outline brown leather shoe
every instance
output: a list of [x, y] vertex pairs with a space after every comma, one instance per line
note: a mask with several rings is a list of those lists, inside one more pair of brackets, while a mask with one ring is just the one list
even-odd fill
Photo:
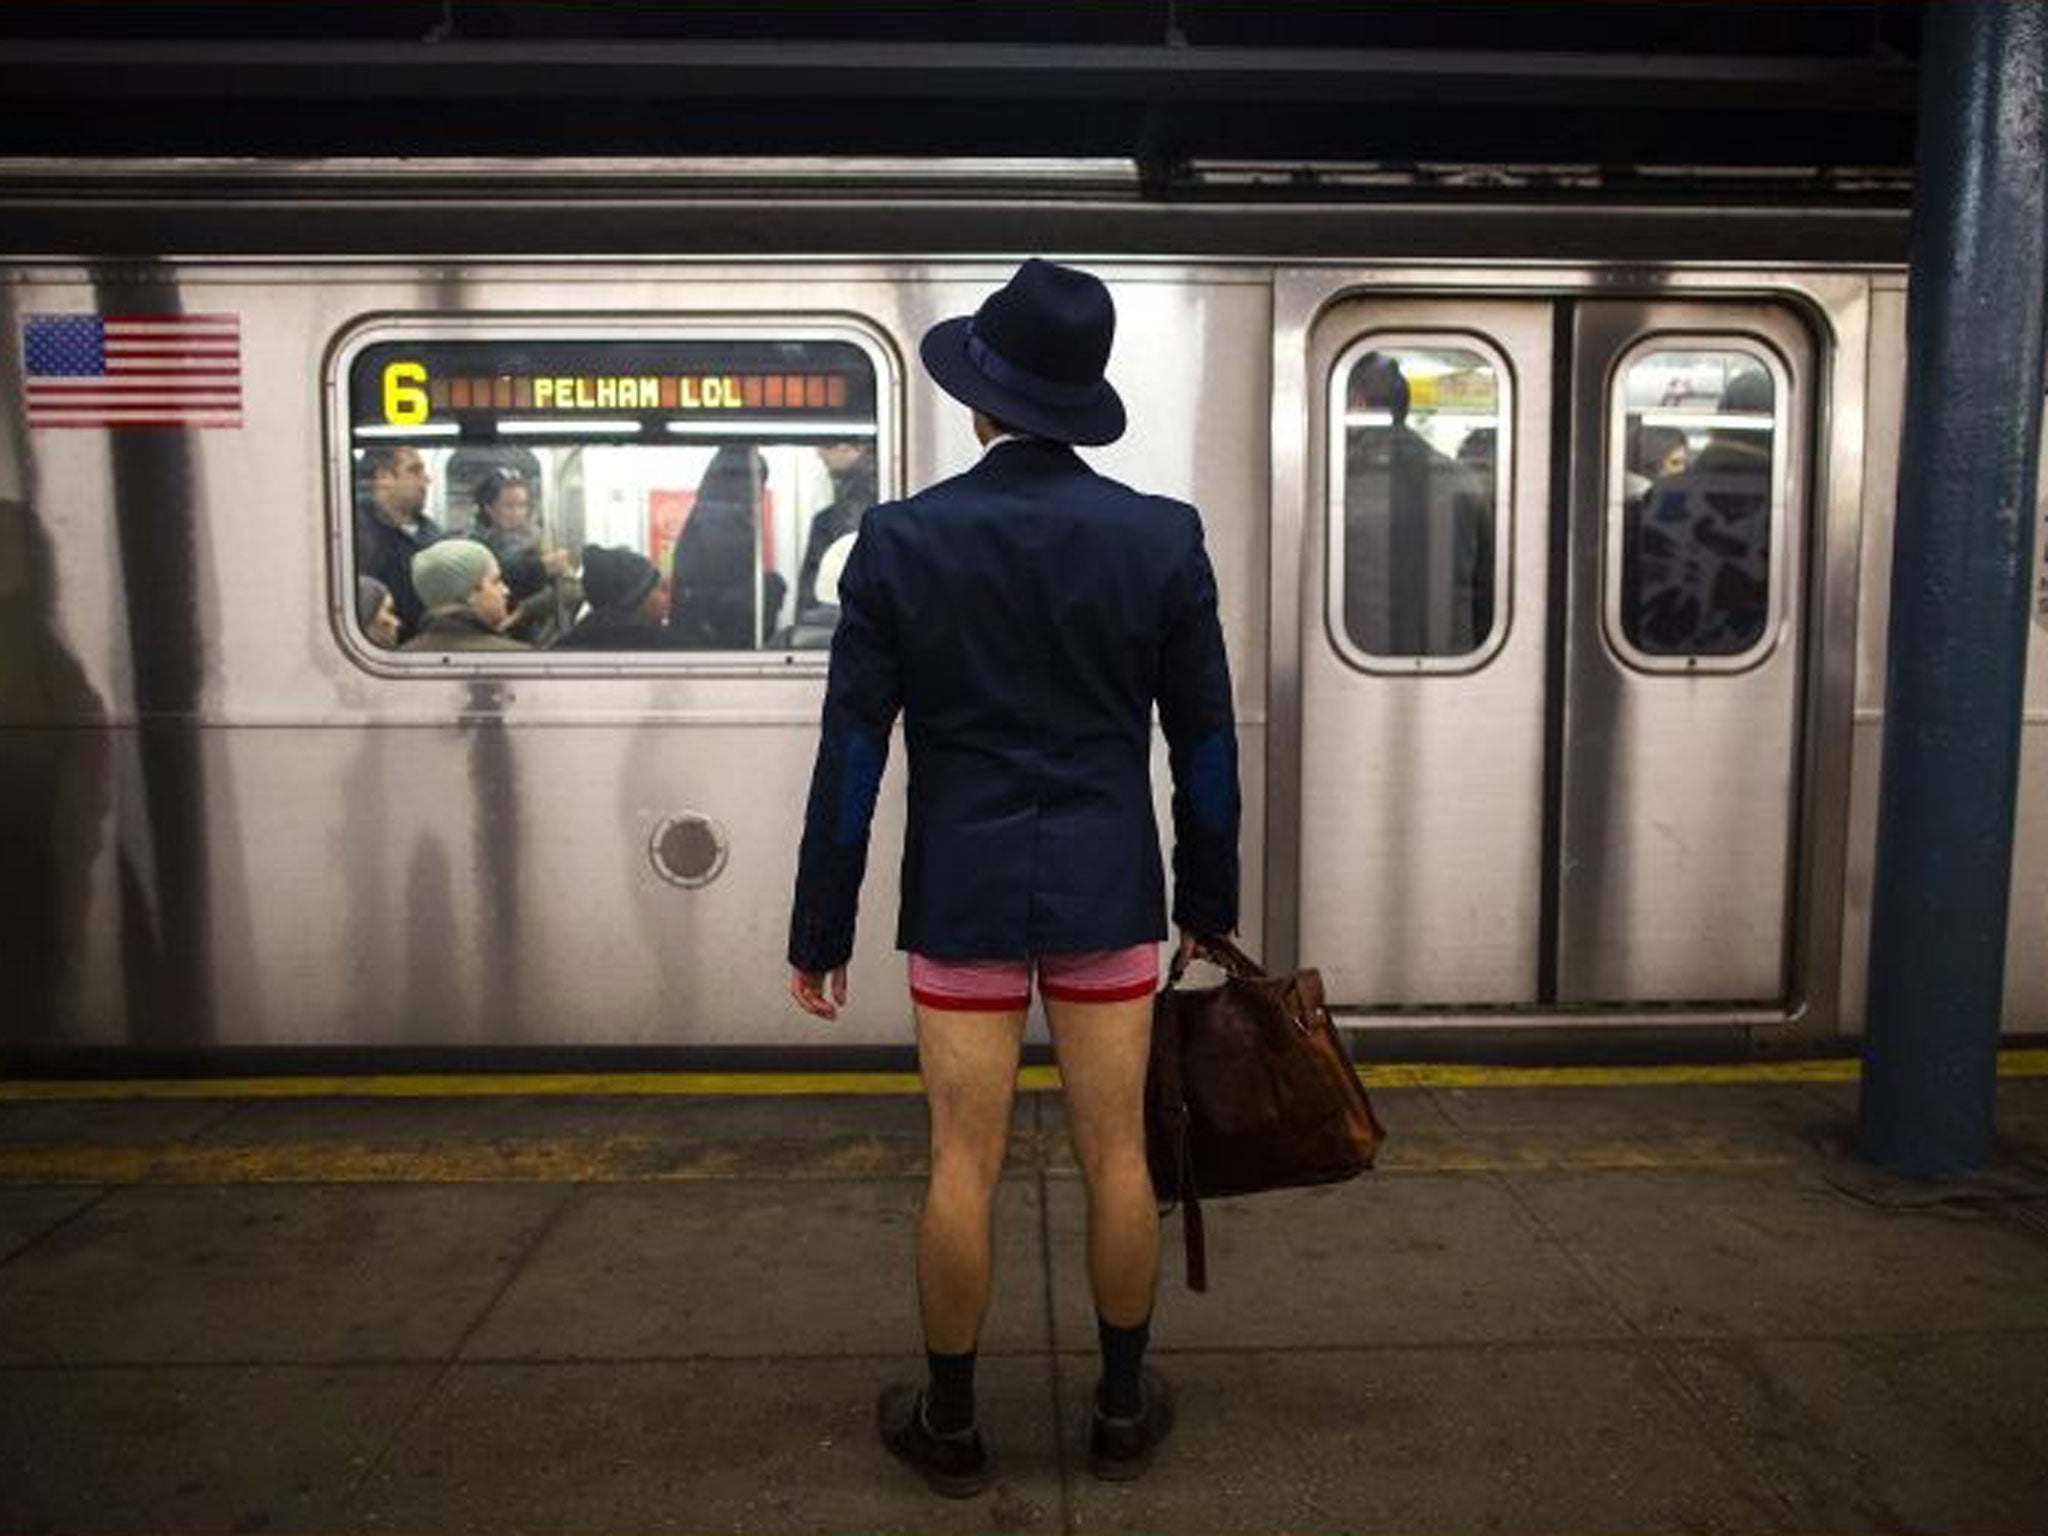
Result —
[[967, 1498], [986, 1490], [996, 1479], [995, 1457], [977, 1427], [945, 1435], [932, 1431], [925, 1420], [923, 1390], [906, 1382], [885, 1387], [877, 1403], [877, 1425], [882, 1441], [892, 1454], [921, 1475], [935, 1491], [949, 1498]]
[[1122, 1419], [1104, 1414], [1098, 1403], [1093, 1407], [1090, 1444], [1090, 1469], [1097, 1478], [1112, 1481], [1125, 1481], [1139, 1478], [1150, 1468], [1156, 1449], [1172, 1429], [1174, 1421], [1174, 1392], [1165, 1378], [1149, 1367], [1142, 1372], [1142, 1407], [1136, 1416]]

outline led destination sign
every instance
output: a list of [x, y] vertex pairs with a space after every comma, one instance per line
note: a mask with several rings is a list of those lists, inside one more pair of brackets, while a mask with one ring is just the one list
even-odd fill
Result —
[[546, 417], [569, 429], [578, 417], [641, 418], [650, 430], [689, 431], [692, 423], [731, 418], [737, 431], [769, 431], [779, 421], [812, 428], [872, 426], [876, 416], [873, 364], [860, 349], [844, 341], [738, 342], [605, 343], [477, 341], [381, 344], [363, 349], [350, 370], [351, 422], [358, 433], [389, 438], [408, 429], [486, 436]]
[[753, 375], [632, 375], [431, 377], [422, 364], [402, 359], [387, 364], [383, 370], [382, 419], [388, 425], [416, 424], [439, 412], [472, 410], [569, 412], [582, 411], [655, 410], [663, 411], [845, 409], [849, 395], [848, 380], [839, 374]]

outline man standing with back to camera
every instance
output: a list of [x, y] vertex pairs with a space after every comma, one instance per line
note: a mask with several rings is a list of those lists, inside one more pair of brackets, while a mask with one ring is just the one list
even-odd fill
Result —
[[922, 361], [939, 387], [970, 408], [984, 453], [976, 467], [908, 499], [868, 510], [839, 584], [841, 605], [799, 863], [789, 949], [792, 995], [807, 1012], [831, 1020], [843, 1003], [871, 819], [896, 714], [902, 710], [911, 768], [897, 947], [907, 951], [920, 1065], [930, 1112], [931, 1172], [918, 1234], [917, 1277], [929, 1382], [888, 1387], [877, 1407], [886, 1446], [944, 1495], [971, 1496], [994, 1481], [994, 1459], [976, 1421], [973, 1369], [990, 1287], [990, 1207], [1001, 1170], [1034, 967], [1049, 1022], [1088, 1203], [1088, 1260], [1103, 1360], [1089, 1427], [1092, 1470], [1111, 1480], [1141, 1475], [1174, 1419], [1167, 1383], [1143, 1365], [1158, 1271], [1159, 1217], [1145, 1158], [1142, 1099], [1166, 902], [1148, 770], [1154, 701], [1168, 741], [1174, 782], [1174, 918], [1184, 950], [1237, 927], [1239, 800], [1233, 710], [1214, 579], [1194, 507], [1134, 491], [1090, 471], [1072, 448], [1113, 442], [1125, 428], [1124, 406], [1104, 376], [1116, 321], [1108, 289], [1089, 274], [1031, 259], [971, 317], [943, 321], [922, 339]]

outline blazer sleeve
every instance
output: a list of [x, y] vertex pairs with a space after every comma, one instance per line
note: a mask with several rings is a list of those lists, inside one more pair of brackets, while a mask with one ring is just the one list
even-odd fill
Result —
[[840, 619], [834, 632], [819, 746], [809, 793], [791, 918], [788, 958], [792, 965], [815, 974], [844, 965], [853, 950], [859, 889], [864, 875], [872, 816], [901, 699], [895, 615], [877, 553], [880, 529], [871, 513], [840, 577]]
[[1161, 722], [1168, 742], [1173, 785], [1173, 921], [1180, 927], [1207, 937], [1232, 933], [1238, 928], [1240, 794], [1232, 694], [1213, 571], [1202, 540], [1198, 516], [1188, 509], [1195, 522], [1192, 541], [1178, 564], [1171, 584], [1157, 692]]

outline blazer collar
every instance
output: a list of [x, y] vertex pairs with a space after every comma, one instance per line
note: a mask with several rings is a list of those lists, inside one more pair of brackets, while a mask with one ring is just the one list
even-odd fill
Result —
[[1079, 463], [1078, 456], [1071, 445], [1034, 437], [1010, 437], [995, 441], [986, 448], [979, 462], [979, 467], [1009, 472], [1016, 471], [1030, 472], [1035, 469]]
[[989, 440], [982, 448], [982, 457], [986, 457], [990, 453], [1008, 443], [1029, 440], [1025, 435], [1014, 433], [1003, 433]]

